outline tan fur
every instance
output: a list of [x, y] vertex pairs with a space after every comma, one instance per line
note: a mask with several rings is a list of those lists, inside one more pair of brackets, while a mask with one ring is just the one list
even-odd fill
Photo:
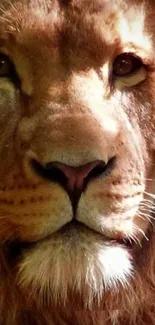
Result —
[[[11, 58], [21, 81], [20, 87], [8, 78], [0, 78], [0, 324], [6, 325], [155, 325], [155, 263], [154, 206], [155, 184], [154, 180], [155, 120], [154, 70], [155, 64], [155, 25], [154, 21], [155, 5], [153, 0], [142, 1], [138, 0], [117, 1], [97, 0], [1, 0], [0, 9], [0, 51]], [[42, 164], [58, 161], [74, 167], [83, 165], [100, 159], [107, 163], [114, 155], [117, 162], [111, 173], [92, 180], [79, 200], [76, 217], [79, 223], [76, 227], [72, 224], [67, 228], [66, 224], [72, 221], [73, 215], [71, 203], [68, 194], [59, 184], [42, 179], [31, 167], [31, 160], [35, 159]], [[114, 60], [118, 55], [125, 52], [131, 52], [143, 59], [144, 65], [134, 76], [112, 78], [112, 68]], [[36, 243], [17, 253], [19, 242]], [[130, 249], [119, 241], [124, 237], [135, 242]]]

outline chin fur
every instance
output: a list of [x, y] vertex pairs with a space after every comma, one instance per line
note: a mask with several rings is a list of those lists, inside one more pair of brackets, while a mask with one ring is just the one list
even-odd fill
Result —
[[83, 233], [79, 234], [75, 234], [74, 239], [67, 234], [65, 237], [57, 236], [39, 243], [29, 251], [24, 253], [19, 268], [19, 284], [22, 289], [25, 290], [25, 288], [31, 287], [31, 295], [37, 296], [39, 291], [39, 299], [44, 301], [44, 298], [47, 302], [54, 301], [57, 305], [58, 301], [65, 305], [65, 304], [68, 299], [68, 294], [70, 291], [74, 295], [79, 294], [86, 308], [91, 308], [94, 298], [99, 306], [105, 291], [110, 289], [117, 290], [118, 285], [122, 284], [124, 286], [128, 285], [128, 280], [132, 274], [132, 264], [130, 256], [126, 249], [118, 244], [105, 242], [101, 239], [96, 238]]

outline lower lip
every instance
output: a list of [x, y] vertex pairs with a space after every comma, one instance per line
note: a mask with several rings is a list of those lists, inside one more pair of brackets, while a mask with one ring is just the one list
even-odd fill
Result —
[[[117, 239], [109, 238], [105, 236], [103, 236], [95, 231], [82, 224], [81, 224], [75, 220], [68, 224], [67, 224], [56, 232], [53, 235], [58, 234], [56, 235], [64, 236], [67, 238], [72, 237], [80, 231], [87, 231], [95, 233], [99, 236], [103, 238], [106, 242], [111, 244], [112, 245], [117, 245], [122, 246], [127, 249], [129, 250], [133, 249], [134, 243], [131, 241], [124, 239]], [[9, 257], [12, 260], [19, 257], [22, 253], [24, 251], [26, 251], [34, 248], [37, 244], [42, 242], [51, 238], [52, 235], [51, 235], [40, 240], [31, 242], [17, 240], [13, 242], [8, 244]]]

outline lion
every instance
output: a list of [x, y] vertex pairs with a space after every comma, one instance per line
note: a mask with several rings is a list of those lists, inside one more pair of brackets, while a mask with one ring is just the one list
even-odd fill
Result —
[[6, 325], [155, 325], [155, 234], [154, 229], [155, 167], [155, 51], [155, 4], [153, 0], [28, 0], [1, 0], [0, 9], [0, 324]]

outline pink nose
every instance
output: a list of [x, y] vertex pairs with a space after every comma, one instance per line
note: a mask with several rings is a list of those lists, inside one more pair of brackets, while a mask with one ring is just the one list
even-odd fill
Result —
[[93, 161], [86, 164], [75, 167], [64, 164], [60, 162], [50, 162], [45, 164], [44, 166], [35, 160], [31, 160], [32, 167], [36, 173], [43, 178], [49, 181], [57, 183], [67, 192], [69, 196], [72, 203], [74, 214], [76, 213], [76, 209], [81, 195], [85, 190], [88, 184], [95, 179], [99, 177], [104, 177], [110, 173], [111, 173], [115, 165], [115, 156], [106, 163], [104, 161], [100, 160]]
[[46, 165], [46, 170], [51, 171], [54, 169], [61, 172], [65, 177], [67, 182], [66, 186], [69, 191], [72, 192], [76, 189], [76, 190], [80, 190], [82, 191], [84, 189], [86, 181], [92, 177], [96, 175], [95, 174], [99, 173], [99, 170], [104, 169], [105, 165], [106, 164], [102, 161], [96, 161], [88, 163], [88, 164], [77, 167], [73, 167], [59, 162], [55, 162], [49, 163]]

